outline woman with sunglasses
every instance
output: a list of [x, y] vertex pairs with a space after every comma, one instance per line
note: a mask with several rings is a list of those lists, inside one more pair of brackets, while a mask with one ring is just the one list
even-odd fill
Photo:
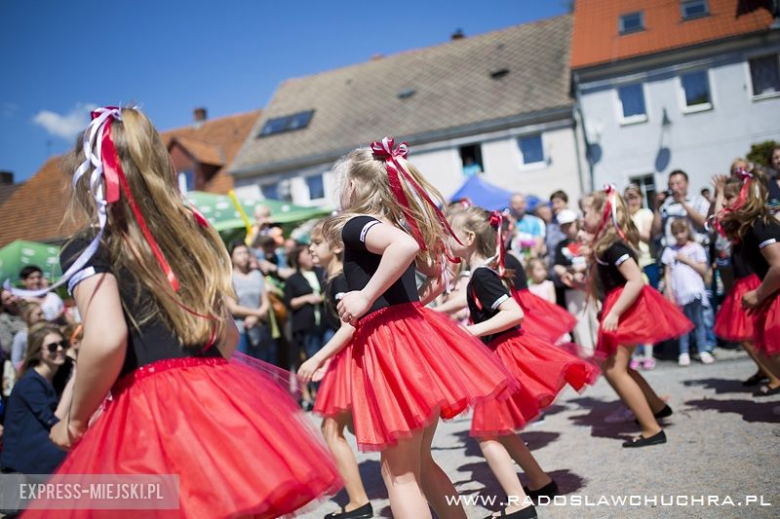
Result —
[[50, 429], [65, 416], [72, 397], [73, 376], [68, 383], [59, 401], [52, 381], [59, 370], [65, 363], [68, 344], [56, 325], [47, 323], [34, 326], [30, 331], [28, 348], [20, 372], [20, 376], [10, 396], [6, 413], [3, 450], [0, 456], [0, 464], [3, 472], [15, 472], [31, 474], [51, 474], [65, 458], [66, 452], [58, 448], [49, 438]]

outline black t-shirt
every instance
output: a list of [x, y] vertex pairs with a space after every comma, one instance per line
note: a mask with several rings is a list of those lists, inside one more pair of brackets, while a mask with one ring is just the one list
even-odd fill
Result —
[[[217, 347], [211, 347], [204, 352], [203, 348], [206, 344], [182, 346], [178, 337], [169, 329], [161, 318], [156, 315], [142, 323], [137, 318], [146, 314], [152, 297], [145, 287], [138, 282], [133, 273], [124, 269], [116, 271], [113, 267], [106, 251], [101, 246], [80, 272], [85, 278], [102, 273], [112, 273], [118, 284], [123, 307], [124, 318], [128, 329], [128, 340], [126, 354], [120, 377], [131, 372], [140, 367], [162, 359], [189, 357], [221, 357]], [[83, 233], [67, 244], [59, 255], [63, 273], [74, 263], [80, 254], [90, 243], [91, 237]], [[136, 317], [137, 328], [133, 323], [128, 314]]]
[[340, 319], [338, 315], [337, 308], [339, 300], [336, 297], [349, 291], [349, 287], [342, 271], [332, 279], [328, 280], [325, 287], [325, 323], [327, 327], [332, 330], [338, 330], [341, 325]]
[[769, 270], [769, 265], [761, 252], [761, 248], [780, 241], [780, 223], [773, 218], [769, 218], [768, 224], [761, 219], [756, 220], [752, 227], [746, 232], [742, 242], [742, 257], [758, 276], [762, 281]]
[[603, 289], [605, 295], [614, 289], [625, 285], [627, 282], [619, 270], [619, 266], [628, 259], [634, 259], [636, 262], [636, 253], [627, 245], [621, 241], [616, 241], [602, 254], [596, 258], [598, 265], [598, 273]]
[[513, 270], [513, 288], [517, 291], [523, 290], [528, 288], [526, 273], [520, 260], [511, 253], [507, 253], [505, 259], [505, 266], [507, 270]]
[[[314, 293], [314, 288], [307, 277], [301, 272], [297, 271], [285, 281], [284, 293], [285, 303], [290, 311], [291, 319], [291, 330], [294, 334], [310, 332], [315, 333], [320, 333], [324, 331], [322, 318], [317, 323], [317, 314], [322, 312], [323, 308], [322, 304], [315, 304], [307, 303], [294, 309], [291, 304], [292, 299]], [[315, 266], [312, 270], [316, 276], [322, 291], [320, 293], [324, 292], [324, 269]]]
[[[342, 237], [344, 244], [344, 273], [350, 291], [363, 289], [376, 271], [381, 260], [381, 255], [375, 254], [367, 250], [365, 244], [366, 235], [372, 227], [380, 223], [376, 218], [369, 216], [358, 216], [349, 220], [345, 225], [342, 231]], [[386, 290], [374, 303], [368, 313], [388, 306], [419, 301], [415, 278], [415, 265], [411, 263], [401, 277]]]
[[754, 274], [753, 269], [743, 256], [742, 252], [743, 244], [740, 242], [732, 245], [731, 264], [735, 280], [736, 279], [742, 279]]
[[[491, 318], [497, 314], [502, 303], [511, 298], [511, 294], [502, 281], [497, 272], [487, 267], [478, 267], [473, 272], [467, 288], [467, 302], [471, 318], [474, 323], [481, 323]], [[516, 326], [497, 334], [480, 337], [483, 342], [488, 343], [502, 334], [517, 330]]]

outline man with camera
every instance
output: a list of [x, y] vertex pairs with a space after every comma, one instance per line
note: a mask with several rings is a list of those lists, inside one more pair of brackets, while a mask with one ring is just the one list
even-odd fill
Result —
[[675, 170], [670, 173], [668, 183], [668, 190], [663, 193], [659, 193], [656, 198], [652, 231], [654, 236], [662, 233], [662, 244], [666, 246], [675, 244], [675, 240], [671, 230], [671, 223], [678, 219], [687, 219], [694, 234], [695, 240], [706, 247], [708, 243], [708, 234], [705, 229], [705, 224], [710, 204], [702, 196], [688, 196], [688, 176], [683, 170]]

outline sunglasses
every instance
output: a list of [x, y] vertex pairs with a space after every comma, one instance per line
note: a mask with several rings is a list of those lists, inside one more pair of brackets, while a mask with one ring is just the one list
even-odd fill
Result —
[[62, 347], [63, 349], [67, 349], [69, 345], [67, 341], [63, 340], [62, 341], [51, 343], [44, 346], [50, 353], [54, 353], [57, 351], [58, 347]]

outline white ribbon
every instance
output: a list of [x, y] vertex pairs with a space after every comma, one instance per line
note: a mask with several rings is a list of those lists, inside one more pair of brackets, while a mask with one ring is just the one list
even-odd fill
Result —
[[122, 120], [120, 108], [99, 108], [94, 111], [100, 115], [91, 121], [84, 133], [83, 149], [85, 154], [85, 159], [74, 174], [72, 184], [75, 189], [79, 180], [91, 167], [95, 167], [90, 177], [89, 187], [95, 201], [98, 213], [99, 230], [96, 236], [71, 266], [63, 275], [58, 282], [51, 286], [40, 290], [25, 290], [12, 287], [9, 279], [5, 280], [3, 287], [18, 297], [40, 297], [57, 288], [64, 285], [78, 272], [84, 267], [97, 251], [106, 226], [107, 218], [107, 203], [105, 197], [105, 189], [101, 178], [103, 174], [102, 149], [102, 137], [103, 131], [110, 117], [118, 120]]

